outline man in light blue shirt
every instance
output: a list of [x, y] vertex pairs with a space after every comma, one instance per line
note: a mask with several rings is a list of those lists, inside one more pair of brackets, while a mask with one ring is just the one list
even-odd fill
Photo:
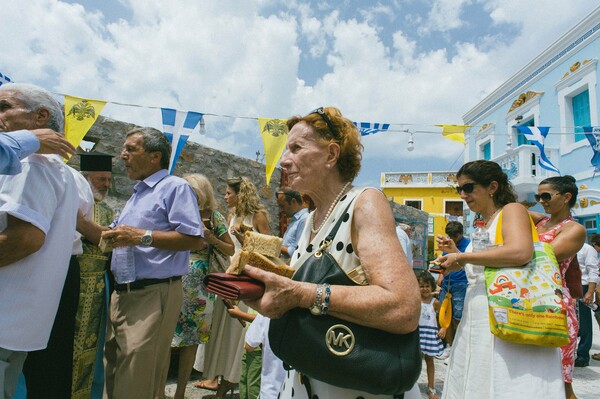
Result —
[[[105, 398], [154, 398], [163, 397], [169, 363], [170, 346], [183, 301], [181, 278], [189, 270], [189, 250], [203, 248], [201, 220], [196, 197], [192, 188], [185, 180], [168, 174], [171, 147], [164, 134], [155, 129], [139, 128], [128, 132], [121, 154], [129, 179], [140, 181], [134, 187], [134, 193], [125, 206], [120, 216], [107, 228], [78, 219], [78, 230], [91, 242], [101, 239], [114, 247], [133, 247], [135, 270], [135, 281], [124, 284], [116, 284], [112, 296], [105, 348]], [[114, 272], [123, 266], [121, 257], [115, 256], [114, 249], [111, 268]]]
[[[9, 132], [4, 120], [0, 117], [0, 135], [0, 175], [14, 175], [20, 173], [21, 169], [21, 165], [20, 161], [35, 152], [42, 154], [58, 154], [65, 158], [67, 158], [75, 152], [75, 148], [63, 136], [48, 128], [30, 130], [20, 130]], [[0, 109], [3, 107], [0, 100]]]
[[289, 218], [289, 222], [283, 238], [281, 251], [285, 259], [290, 259], [296, 250], [301, 236], [304, 229], [305, 221], [308, 216], [308, 210], [303, 207], [302, 196], [298, 192], [286, 187], [281, 187], [276, 196], [279, 207]]

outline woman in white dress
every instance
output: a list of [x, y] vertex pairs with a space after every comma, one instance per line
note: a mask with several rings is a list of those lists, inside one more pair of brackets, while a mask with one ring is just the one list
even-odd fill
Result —
[[[463, 317], [458, 327], [448, 366], [442, 398], [452, 399], [519, 398], [550, 398], [563, 399], [565, 395], [562, 379], [560, 353], [558, 348], [554, 348], [510, 343], [491, 335], [484, 275], [484, 266], [501, 268], [523, 265], [531, 259], [533, 250], [531, 227], [527, 209], [517, 202], [517, 198], [507, 177], [497, 163], [480, 160], [467, 163], [461, 167], [457, 174], [458, 182], [457, 190], [471, 211], [479, 213], [485, 222], [492, 246], [487, 250], [473, 253], [472, 242], [464, 253], [459, 252], [453, 242], [437, 238], [440, 249], [449, 253], [437, 259], [450, 272], [464, 267], [469, 282], [464, 303]], [[502, 213], [502, 234], [504, 245], [493, 247], [498, 217]]]
[[[222, 300], [216, 299], [213, 314], [213, 325], [210, 339], [206, 345], [204, 356], [204, 367], [198, 366], [202, 369], [205, 379], [196, 383], [196, 387], [217, 391], [215, 398], [223, 397], [232, 387], [240, 381], [242, 358], [244, 351], [244, 341], [245, 331], [240, 322], [232, 317], [228, 312]], [[235, 256], [242, 248], [244, 237], [242, 233], [242, 224], [251, 227], [255, 231], [264, 234], [270, 234], [268, 215], [260, 200], [256, 187], [248, 178], [228, 178], [225, 200], [230, 211], [229, 216], [229, 231], [235, 247]], [[247, 312], [248, 306], [241, 302], [237, 307], [243, 312]]]
[[[277, 318], [293, 308], [319, 309], [321, 314], [327, 314], [359, 324], [398, 334], [406, 334], [416, 330], [420, 315], [420, 295], [417, 282], [395, 233], [394, 217], [387, 199], [379, 190], [352, 188], [351, 183], [360, 169], [362, 146], [357, 128], [335, 108], [321, 108], [303, 117], [293, 117], [288, 120], [289, 132], [286, 151], [281, 160], [281, 166], [286, 169], [291, 187], [311, 197], [316, 208], [309, 216], [297, 249], [291, 260], [291, 266], [297, 269], [318, 248], [321, 241], [326, 237], [334, 222], [342, 218], [342, 223], [329, 250], [345, 273], [361, 286], [332, 285], [328, 294], [321, 284], [293, 281], [246, 265], [245, 273], [265, 282], [265, 294], [259, 300], [246, 302], [266, 317]], [[302, 383], [293, 369], [287, 375], [280, 398], [308, 399], [319, 398], [392, 398], [392, 396], [379, 396], [327, 384], [305, 374]], [[329, 298], [328, 306], [323, 306]], [[310, 389], [312, 397], [307, 396]], [[345, 211], [351, 201], [351, 207]]]

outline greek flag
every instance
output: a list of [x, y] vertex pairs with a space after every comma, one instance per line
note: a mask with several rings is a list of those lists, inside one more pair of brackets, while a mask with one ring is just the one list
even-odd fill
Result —
[[0, 87], [3, 84], [7, 83], [11, 83], [12, 81], [9, 77], [1, 73], [0, 74]]
[[196, 112], [189, 111], [189, 112], [166, 108], [161, 108], [163, 127], [163, 131], [165, 135], [171, 143], [172, 147], [171, 156], [169, 166], [169, 173], [172, 174], [176, 163], [189, 136], [199, 123], [203, 124], [203, 114]]
[[516, 126], [519, 132], [523, 134], [525, 138], [538, 147], [540, 151], [539, 164], [542, 168], [555, 172], [560, 174], [560, 171], [552, 163], [548, 158], [544, 151], [544, 141], [547, 136], [550, 127], [536, 126]]
[[379, 132], [388, 130], [391, 124], [380, 123], [358, 122], [352, 122], [359, 129], [361, 136], [365, 136], [370, 134], [374, 134]]
[[584, 132], [586, 137], [590, 143], [591, 147], [593, 151], [593, 156], [590, 163], [594, 166], [596, 171], [600, 171], [600, 126], [596, 126], [592, 127], [590, 126], [588, 127], [583, 127]]

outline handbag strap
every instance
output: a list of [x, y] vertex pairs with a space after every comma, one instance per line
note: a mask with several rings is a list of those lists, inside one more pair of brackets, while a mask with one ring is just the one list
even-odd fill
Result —
[[341, 215], [334, 226], [330, 231], [323, 241], [321, 245], [317, 251], [317, 253], [322, 251], [328, 248], [340, 227], [343, 220], [343, 216], [347, 213], [354, 200], [357, 197], [354, 197], [350, 202]]
[[[495, 244], [499, 245], [503, 245], [502, 228], [502, 211], [500, 211], [498, 215], [498, 221], [496, 226], [495, 237]], [[539, 238], [536, 227], [531, 216], [532, 215], [528, 215], [529, 218], [532, 235], [533, 242], [538, 242]]]

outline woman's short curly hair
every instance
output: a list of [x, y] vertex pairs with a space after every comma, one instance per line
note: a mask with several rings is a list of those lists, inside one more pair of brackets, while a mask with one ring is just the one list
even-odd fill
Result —
[[303, 122], [311, 126], [324, 144], [335, 142], [340, 145], [340, 153], [338, 161], [336, 165], [344, 181], [352, 181], [359, 173], [361, 166], [363, 146], [360, 140], [360, 134], [356, 126], [348, 119], [344, 117], [338, 108], [332, 107], [325, 107], [314, 111], [303, 117], [299, 116], [293, 116], [288, 119], [287, 124], [289, 130], [298, 123]]

